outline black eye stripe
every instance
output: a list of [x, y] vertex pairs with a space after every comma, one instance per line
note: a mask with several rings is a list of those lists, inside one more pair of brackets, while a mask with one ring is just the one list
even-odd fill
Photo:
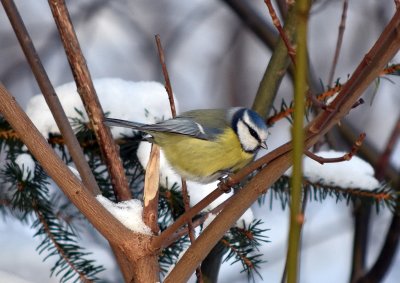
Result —
[[243, 120], [241, 118], [241, 120], [247, 127], [250, 133], [257, 141], [261, 143], [261, 140], [257, 132], [251, 127], [250, 126], [250, 125]]

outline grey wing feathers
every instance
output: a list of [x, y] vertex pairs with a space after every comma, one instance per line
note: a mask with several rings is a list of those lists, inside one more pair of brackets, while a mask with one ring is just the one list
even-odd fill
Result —
[[140, 130], [140, 128], [145, 124], [140, 123], [123, 120], [119, 119], [109, 118], [105, 118], [104, 121], [105, 125], [110, 126], [115, 126], [120, 127], [131, 128]]
[[204, 130], [201, 125], [190, 119], [178, 118], [175, 119], [167, 120], [154, 124], [144, 125], [140, 128], [145, 131], [152, 132], [150, 131], [157, 132], [167, 132], [186, 135], [192, 136], [201, 139], [207, 140], [211, 138], [204, 132]]
[[166, 132], [187, 135], [195, 137], [201, 139], [207, 140], [212, 138], [212, 136], [207, 135], [201, 125], [190, 119], [180, 118], [175, 119], [167, 120], [154, 124], [145, 124], [123, 120], [111, 118], [105, 118], [104, 123], [108, 126], [114, 126], [121, 127], [130, 128], [145, 132], [151, 134], [151, 132]]

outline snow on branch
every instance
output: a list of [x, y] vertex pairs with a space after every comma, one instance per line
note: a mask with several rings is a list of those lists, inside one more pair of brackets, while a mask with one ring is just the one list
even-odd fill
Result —
[[136, 232], [143, 234], [152, 235], [151, 230], [143, 221], [142, 217], [143, 207], [140, 201], [136, 199], [115, 203], [106, 198], [99, 194], [96, 198], [109, 212], [125, 226], [129, 229]]

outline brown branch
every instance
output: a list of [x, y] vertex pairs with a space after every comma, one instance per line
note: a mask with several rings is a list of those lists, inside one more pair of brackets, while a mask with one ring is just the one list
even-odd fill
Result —
[[341, 49], [345, 27], [347, 14], [348, 4], [348, 0], [343, 0], [343, 7], [340, 25], [339, 26], [338, 36], [335, 51], [333, 60], [329, 76], [328, 83], [329, 87], [332, 84], [337, 64]]
[[[271, 125], [275, 123], [280, 120], [289, 116], [293, 113], [293, 107], [289, 107], [269, 117], [266, 121], [267, 125]], [[316, 99], [319, 101], [323, 101], [330, 97], [334, 96], [337, 93], [342, 89], [342, 85], [338, 83], [334, 87], [330, 88], [326, 91], [317, 96]], [[400, 64], [395, 64], [385, 68], [381, 71], [379, 76], [381, 76], [393, 74], [399, 71], [400, 69]], [[361, 98], [360, 100], [356, 102], [353, 106], [354, 109], [356, 107], [363, 103], [363, 101]], [[305, 105], [309, 106], [311, 102], [308, 98], [307, 104]], [[310, 96], [307, 97], [310, 98]]]
[[13, 1], [11, 0], [2, 0], [2, 3], [20, 44], [22, 49], [45, 99], [53, 115], [57, 125], [64, 139], [70, 154], [73, 160], [85, 186], [92, 194], [96, 195], [100, 193], [100, 190], [93, 175], [75, 135], [53, 87], [36, 51], [29, 34], [17, 9]]
[[[187, 185], [186, 181], [183, 177], [181, 181], [182, 183], [182, 194], [184, 206], [185, 214], [190, 208], [190, 197], [188, 193]], [[194, 226], [191, 218], [189, 218], [187, 222], [188, 232], [189, 238], [192, 245], [196, 240], [194, 230]], [[202, 283], [203, 283], [203, 278], [200, 265], [196, 268], [196, 272], [197, 282]]]
[[104, 114], [99, 101], [88, 69], [84, 58], [64, 0], [49, 0], [49, 4], [63, 44], [77, 87], [80, 96], [84, 105], [100, 147], [101, 152], [110, 174], [111, 182], [113, 186], [115, 196], [117, 200], [127, 200], [133, 198], [129, 190], [128, 185], [122, 164], [120, 160], [117, 148], [113, 141], [110, 130], [103, 125]]
[[273, 23], [277, 29], [287, 49], [289, 55], [292, 61], [293, 65], [295, 65], [295, 60], [296, 52], [292, 45], [291, 44], [289, 39], [285, 32], [275, 11], [272, 5], [271, 0], [264, 0], [264, 1], [268, 8]]
[[155, 237], [152, 242], [152, 249], [159, 249], [167, 247], [170, 243], [170, 239], [178, 229], [187, 223], [189, 218], [190, 220], [199, 213], [218, 197], [223, 194], [223, 191], [217, 188], [189, 210], [182, 215], [171, 225], [166, 229], [158, 236]]
[[347, 153], [340, 157], [330, 158], [326, 158], [319, 156], [308, 150], [305, 150], [304, 153], [305, 155], [321, 164], [328, 163], [335, 163], [339, 162], [348, 161], [355, 155], [361, 146], [364, 139], [365, 139], [366, 135], [365, 133], [361, 133], [358, 138], [353, 145], [351, 151]]
[[[192, 222], [193, 224], [193, 228], [195, 228], [203, 224], [208, 217], [212, 214], [216, 215], [217, 214], [227, 205], [228, 205], [230, 201], [230, 197], [213, 209], [201, 216], [196, 218], [196, 220]], [[176, 232], [175, 234], [168, 239], [168, 242], [165, 242], [165, 247], [169, 246], [170, 245], [183, 236], [189, 233], [188, 228], [184, 227]]]
[[387, 168], [392, 154], [397, 141], [399, 140], [400, 134], [400, 115], [397, 120], [390, 136], [388, 140], [384, 151], [380, 157], [375, 167], [376, 169], [375, 175], [377, 179], [381, 181], [383, 180], [385, 175], [385, 171]]
[[118, 221], [96, 200], [92, 194], [87, 191], [83, 185], [51, 148], [43, 137], [17, 103], [15, 99], [10, 95], [2, 84], [0, 84], [0, 112], [18, 134], [22, 141], [36, 159], [40, 163], [44, 170], [54, 181], [69, 199], [101, 234], [109, 241], [125, 247], [125, 249], [132, 260], [147, 254], [149, 250], [145, 248], [137, 250], [136, 253], [128, 253], [132, 248], [128, 247], [142, 246], [149, 242], [151, 237], [143, 235], [139, 235], [129, 230]]
[[168, 96], [170, 104], [172, 116], [174, 119], [176, 116], [176, 109], [173, 95], [172, 88], [167, 69], [165, 61], [165, 57], [163, 49], [159, 35], [155, 35], [155, 37], [157, 48], [162, 69], [165, 81], [165, 86]]
[[[190, 275], [198, 264], [203, 259], [222, 236], [233, 224], [248, 207], [289, 168], [291, 161], [290, 153], [286, 153], [280, 154], [265, 167], [243, 188], [238, 193], [233, 196], [229, 206], [225, 207], [208, 227], [203, 232], [196, 241], [186, 252], [169, 275], [164, 282], [168, 283], [173, 282], [182, 282], [188, 279]], [[365, 90], [400, 48], [400, 10], [397, 10], [395, 14], [375, 44], [360, 64], [342, 90], [333, 104], [335, 111], [331, 113], [321, 112], [305, 129], [306, 133], [305, 148], [309, 148], [314, 144], [346, 115]], [[282, 151], [289, 145], [287, 144], [273, 151]], [[242, 172], [249, 170], [245, 168], [238, 173]]]

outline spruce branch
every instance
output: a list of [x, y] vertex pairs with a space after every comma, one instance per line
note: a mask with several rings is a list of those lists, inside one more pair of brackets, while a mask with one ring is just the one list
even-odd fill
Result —
[[[105, 269], [101, 266], [96, 266], [94, 261], [85, 259], [90, 253], [85, 252], [77, 243], [77, 236], [69, 223], [64, 222], [62, 218], [57, 217], [53, 210], [52, 203], [49, 198], [49, 193], [47, 177], [41, 167], [36, 164], [34, 173], [22, 165], [22, 169], [12, 161], [6, 164], [5, 168], [1, 173], [8, 190], [12, 195], [11, 204], [15, 210], [20, 210], [23, 214], [22, 220], [26, 220], [31, 216], [36, 216], [36, 220], [32, 223], [32, 228], [36, 229], [35, 237], [40, 236], [44, 237], [37, 248], [39, 254], [46, 253], [44, 260], [54, 256], [59, 256], [51, 270], [51, 275], [60, 276], [60, 282], [75, 282], [79, 281], [88, 282], [98, 281], [97, 274]], [[27, 171], [26, 177], [24, 171]]]
[[[316, 201], [321, 202], [329, 197], [334, 198], [338, 202], [344, 202], [348, 205], [357, 201], [369, 206], [375, 206], [377, 212], [379, 212], [381, 208], [387, 208], [395, 213], [398, 209], [397, 207], [399, 200], [398, 194], [392, 189], [390, 185], [383, 183], [373, 190], [368, 190], [361, 188], [345, 188], [334, 185], [335, 184], [330, 185], [323, 183], [323, 180], [317, 182], [313, 182], [304, 177], [302, 183], [302, 189], [307, 191], [309, 201]], [[290, 197], [290, 178], [283, 174], [270, 188], [272, 195], [270, 199], [270, 206], [272, 209], [273, 199], [278, 200], [283, 210], [287, 207]], [[265, 194], [259, 198], [259, 203], [265, 203]]]
[[248, 280], [254, 280], [255, 274], [262, 278], [259, 272], [260, 264], [266, 262], [261, 259], [262, 255], [259, 251], [258, 247], [260, 246], [262, 242], [268, 242], [265, 232], [269, 230], [260, 227], [264, 223], [260, 220], [255, 220], [246, 226], [245, 224], [243, 228], [234, 227], [230, 229], [220, 242], [226, 247], [228, 252], [224, 259], [224, 263], [232, 258], [236, 259], [231, 264], [241, 262], [243, 269], [241, 272], [246, 272], [247, 274]]

